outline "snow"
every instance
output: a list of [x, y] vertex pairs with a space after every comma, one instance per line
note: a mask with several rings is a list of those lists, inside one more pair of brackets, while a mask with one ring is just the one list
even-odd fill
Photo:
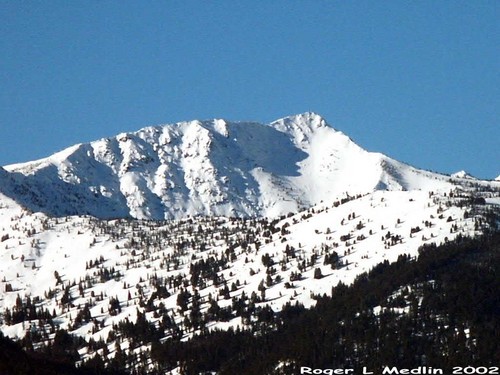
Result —
[[[277, 120], [269, 124], [249, 122], [231, 122], [219, 119], [203, 121], [196, 120], [145, 128], [133, 133], [123, 133], [113, 137], [74, 146], [41, 160], [8, 166], [0, 174], [0, 191], [16, 200], [32, 211], [41, 211], [53, 216], [84, 213], [101, 218], [132, 217], [140, 219], [179, 219], [188, 215], [221, 215], [245, 217], [276, 216], [303, 209], [340, 196], [362, 194], [377, 190], [403, 190], [448, 191], [456, 185], [472, 182], [466, 178], [456, 178], [417, 169], [378, 153], [368, 152], [357, 145], [346, 135], [330, 126], [321, 116], [309, 112]], [[487, 182], [475, 180], [480, 185]]]
[[488, 204], [500, 205], [500, 197], [487, 197], [489, 198], [485, 198], [485, 202]]
[[[258, 252], [252, 244], [248, 249], [237, 248], [231, 266], [221, 272], [228, 284], [239, 281], [241, 285], [236, 292], [231, 292], [231, 297], [256, 292], [261, 281], [266, 279], [266, 269], [260, 258], [268, 253], [279, 270], [280, 281], [274, 281], [266, 290], [266, 302], [277, 312], [285, 303], [298, 301], [308, 307], [315, 304], [314, 295], [330, 294], [331, 288], [340, 282], [350, 284], [361, 273], [369, 270], [382, 261], [394, 262], [402, 253], [417, 256], [419, 247], [426, 242], [440, 243], [452, 239], [457, 235], [475, 235], [474, 218], [464, 218], [465, 209], [449, 204], [453, 199], [421, 191], [376, 191], [340, 204], [334, 202], [324, 203], [305, 211], [290, 215], [277, 223], [277, 228], [286, 228], [268, 238], [260, 238], [261, 246]], [[11, 234], [2, 244], [5, 249], [0, 256], [1, 296], [0, 307], [13, 306], [18, 295], [41, 298], [48, 309], [58, 311], [61, 327], [68, 327], [70, 316], [75, 317], [77, 309], [63, 312], [53, 299], [45, 299], [46, 293], [50, 288], [60, 297], [63, 288], [56, 283], [55, 272], [67, 284], [90, 277], [101, 265], [88, 268], [89, 263], [101, 258], [103, 267], [114, 268], [120, 276], [86, 288], [84, 297], [79, 296], [77, 288], [71, 288], [75, 306], [81, 306], [90, 299], [90, 293], [97, 296], [104, 292], [104, 300], [95, 304], [91, 311], [93, 316], [106, 320], [105, 328], [92, 336], [106, 338], [111, 326], [126, 317], [133, 321], [136, 317], [138, 284], [147, 298], [153, 291], [147, 281], [150, 276], [189, 275], [189, 264], [210, 254], [223, 254], [227, 247], [224, 242], [213, 243], [203, 253], [191, 248], [180, 259], [180, 268], [167, 270], [160, 262], [169, 254], [175, 254], [174, 247], [166, 244], [159, 248], [131, 249], [127, 244], [135, 233], [142, 233], [152, 238], [167, 228], [159, 223], [116, 221], [106, 223], [123, 234], [117, 239], [97, 229], [95, 219], [77, 216], [51, 220], [42, 214], [26, 212], [8, 198], [2, 197], [0, 216], [2, 232]], [[207, 234], [239, 223], [222, 218], [212, 224], [200, 218], [189, 224], [196, 232], [201, 224]], [[108, 299], [115, 296], [123, 303], [122, 312], [116, 316], [101, 315], [101, 308], [107, 313]], [[334, 251], [339, 254], [342, 265], [334, 269], [323, 262], [324, 255]], [[202, 300], [207, 301], [209, 295], [216, 296], [219, 288], [209, 285], [199, 291]], [[17, 325], [1, 328], [4, 333], [13, 337], [22, 337], [23, 332]], [[177, 310], [176, 293], [160, 301], [171, 311]], [[240, 318], [227, 322], [220, 322], [210, 326], [219, 328], [243, 326]], [[314, 254], [317, 260], [305, 270], [298, 272], [301, 259], [310, 259]], [[291, 282], [292, 288], [286, 288], [284, 283], [289, 281], [293, 272], [301, 273], [303, 278]], [[179, 236], [189, 239], [185, 229], [177, 233], [169, 229], [171, 240]], [[90, 335], [90, 328], [84, 325], [76, 330], [75, 334]], [[287, 247], [294, 247], [296, 255], [288, 258], [285, 254]], [[402, 239], [393, 244], [387, 238], [387, 232]], [[319, 279], [314, 278], [315, 268], [320, 268], [323, 276]], [[231, 305], [231, 300], [219, 300], [220, 307]], [[4, 292], [7, 283], [12, 285], [14, 292]], [[487, 200], [492, 203], [500, 202], [500, 197], [492, 197]], [[135, 297], [125, 305], [129, 291]], [[421, 228], [416, 233], [410, 234], [415, 227]], [[29, 229], [35, 229], [35, 234], [30, 234]], [[132, 261], [135, 265], [124, 267]]]
[[460, 171], [452, 174], [451, 177], [455, 178], [466, 179], [475, 179], [475, 178], [465, 171], [463, 170]]
[[[331, 288], [341, 282], [350, 285], [357, 276], [384, 261], [394, 262], [402, 253], [416, 258], [421, 244], [446, 242], [460, 235], [479, 235], [475, 220], [485, 211], [500, 208], [500, 181], [483, 181], [469, 178], [465, 172], [449, 176], [417, 169], [378, 153], [367, 152], [341, 132], [332, 128], [316, 113], [304, 113], [267, 124], [229, 122], [225, 120], [193, 121], [147, 128], [86, 144], [79, 144], [42, 160], [0, 168], [0, 310], [14, 307], [17, 297], [37, 299], [38, 306], [56, 312], [58, 327], [69, 329], [80, 307], [90, 303], [92, 318], [103, 324], [93, 333], [93, 322], [74, 328], [71, 333], [89, 338], [106, 340], [113, 325], [125, 319], [136, 321], [138, 308], [152, 322], [159, 322], [153, 311], [146, 311], [138, 302], [147, 301], [155, 291], [150, 282], [151, 277], [190, 279], [190, 265], [202, 259], [228, 257], [228, 245], [236, 243], [227, 266], [217, 273], [228, 285], [239, 284], [227, 300], [220, 296], [220, 286], [210, 283], [197, 287], [203, 311], [207, 311], [209, 297], [217, 299], [221, 308], [231, 306], [231, 298], [259, 293], [259, 285], [271, 275], [271, 284], [266, 286], [265, 297], [257, 306], [269, 305], [277, 312], [287, 303], [299, 302], [307, 307], [315, 304], [315, 295], [331, 294]], [[154, 307], [163, 304], [178, 325], [184, 320], [177, 304], [178, 287], [169, 286], [170, 296], [154, 299]], [[6, 336], [22, 338], [31, 325], [21, 323], [9, 326], [0, 320], [0, 329]], [[209, 329], [245, 328], [245, 322], [239, 316], [227, 322], [213, 321], [208, 324]], [[59, 302], [66, 286], [70, 286], [72, 306], [62, 308]], [[482, 197], [487, 205], [478, 204], [472, 216], [464, 203]], [[110, 299], [117, 297], [122, 311], [114, 315], [108, 313]], [[325, 256], [336, 252], [340, 262], [333, 268], [324, 262]], [[268, 273], [262, 259], [267, 254], [272, 260], [275, 271]], [[116, 272], [107, 280], [98, 275], [106, 268]], [[267, 223], [277, 217], [273, 234], [260, 221]], [[82, 280], [89, 281], [80, 295], [79, 285]], [[148, 245], [136, 245], [142, 237], [148, 239]], [[322, 278], [314, 278], [316, 268], [321, 270]], [[250, 234], [257, 238], [242, 246]], [[184, 340], [197, 332], [187, 330]], [[292, 275], [301, 274], [301, 279], [292, 279]], [[127, 341], [121, 347], [128, 351]]]

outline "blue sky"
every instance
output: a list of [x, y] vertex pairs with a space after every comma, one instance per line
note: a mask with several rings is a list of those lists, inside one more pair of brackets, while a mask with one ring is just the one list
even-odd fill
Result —
[[500, 22], [500, 1], [295, 1], [53, 1], [0, 1], [0, 149], [0, 166], [43, 157], [76, 143], [90, 141], [147, 126], [186, 120], [219, 118], [268, 122], [287, 115], [310, 111], [321, 114], [332, 126], [342, 131], [367, 150], [381, 152], [417, 167], [447, 173], [463, 169], [481, 178], [494, 178], [500, 174]]

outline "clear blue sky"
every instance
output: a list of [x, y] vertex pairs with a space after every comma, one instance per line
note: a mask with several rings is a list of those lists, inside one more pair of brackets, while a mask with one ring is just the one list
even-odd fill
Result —
[[500, 174], [500, 1], [490, 1], [323, 1], [319, 0], [257, 1], [17, 1], [0, 1], [0, 165], [31, 160], [49, 155], [75, 143], [90, 141], [147, 126], [186, 120], [219, 118], [268, 122], [287, 115], [310, 111], [318, 112], [331, 124], [368, 150], [381, 152], [417, 167], [448, 173], [463, 169], [481, 178], [494, 178]]

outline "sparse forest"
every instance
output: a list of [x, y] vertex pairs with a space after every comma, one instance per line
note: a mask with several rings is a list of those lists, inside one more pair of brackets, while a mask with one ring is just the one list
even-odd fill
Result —
[[[26, 369], [45, 359], [65, 373], [168, 374], [294, 374], [300, 366], [318, 367], [379, 367], [386, 363], [409, 366], [426, 365], [445, 367], [462, 364], [487, 366], [498, 362], [500, 353], [494, 343], [499, 334], [499, 260], [498, 210], [483, 201], [489, 192], [466, 193], [455, 190], [444, 195], [382, 192], [375, 195], [357, 195], [276, 219], [256, 218], [191, 217], [183, 220], [156, 221], [124, 219], [100, 220], [89, 217], [50, 218], [24, 211], [1, 236], [4, 254], [19, 270], [14, 278], [3, 277], [4, 306], [0, 318], [4, 330], [23, 333], [15, 344], [3, 337], [6, 350], [24, 349], [14, 356], [25, 356]], [[21, 282], [39, 271], [48, 281], [38, 294], [26, 293]], [[47, 232], [67, 245], [49, 248], [44, 241]], [[50, 250], [56, 258], [63, 261], [47, 266], [45, 258]], [[67, 243], [84, 248], [84, 252], [72, 252]], [[18, 369], [19, 364], [4, 360], [3, 365]], [[411, 216], [417, 207], [422, 213]], [[387, 210], [388, 205], [401, 211]]]

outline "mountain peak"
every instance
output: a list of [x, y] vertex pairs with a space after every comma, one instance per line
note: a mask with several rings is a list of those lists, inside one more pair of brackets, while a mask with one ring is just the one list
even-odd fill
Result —
[[455, 178], [468, 179], [477, 179], [470, 174], [464, 170], [462, 170], [452, 174], [451, 177]]
[[271, 125], [285, 129], [297, 128], [310, 130], [315, 129], [322, 127], [327, 126], [326, 120], [318, 114], [311, 112], [307, 112], [303, 113], [289, 116], [273, 121]]
[[254, 122], [231, 122], [221, 119], [202, 121], [197, 120], [146, 128], [89, 143], [75, 145], [42, 160], [9, 166], [0, 171], [0, 192], [32, 211], [41, 211], [53, 216], [78, 215], [90, 215], [102, 218], [132, 217], [144, 219], [182, 218], [188, 215], [210, 215], [247, 217], [280, 215], [310, 207], [322, 201], [332, 201], [340, 196], [369, 193], [375, 190], [448, 190], [461, 181], [453, 181], [447, 176], [419, 170], [377, 153], [367, 152], [341, 132], [334, 129], [319, 115], [312, 111], [281, 118], [267, 125]]
[[318, 126], [323, 126], [326, 124], [326, 120], [320, 115], [316, 113], [311, 111], [307, 111], [307, 112], [297, 114], [284, 117], [283, 119], [288, 119], [299, 123], [301, 123], [299, 122], [312, 124]]

